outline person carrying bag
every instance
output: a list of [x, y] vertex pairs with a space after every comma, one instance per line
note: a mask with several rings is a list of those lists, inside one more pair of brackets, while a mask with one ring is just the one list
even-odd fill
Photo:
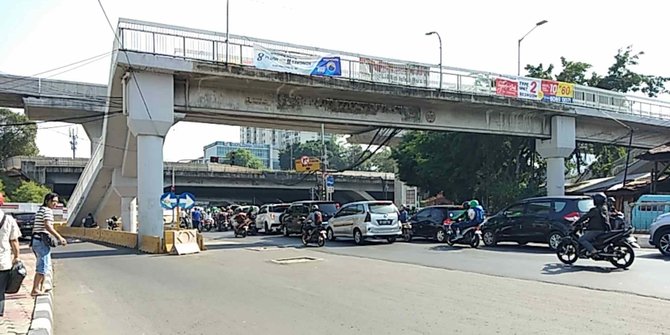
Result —
[[61, 245], [66, 245], [67, 241], [57, 232], [53, 226], [54, 219], [52, 210], [58, 203], [58, 194], [54, 193], [50, 193], [45, 196], [43, 204], [38, 210], [35, 217], [35, 222], [33, 227], [31, 247], [36, 257], [36, 270], [31, 295], [36, 296], [44, 294], [43, 285], [45, 275], [49, 273], [51, 268], [51, 249], [55, 247], [59, 241]]
[[[13, 291], [18, 277], [12, 276], [14, 265], [20, 263], [19, 258], [19, 244], [18, 240], [21, 235], [19, 227], [14, 218], [6, 214], [0, 208], [0, 317], [4, 316], [5, 298], [5, 293], [15, 293], [19, 290]], [[4, 197], [0, 192], [0, 205], [4, 204]], [[23, 279], [21, 278], [18, 285], [19, 287]], [[25, 272], [25, 267], [22, 268]]]

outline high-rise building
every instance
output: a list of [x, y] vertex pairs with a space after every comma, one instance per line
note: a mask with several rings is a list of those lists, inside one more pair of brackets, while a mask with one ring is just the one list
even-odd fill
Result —
[[[240, 127], [240, 143], [247, 144], [256, 144], [271, 145], [271, 155], [274, 161], [279, 161], [279, 152], [287, 147], [288, 145], [309, 142], [307, 141], [321, 140], [321, 134], [316, 132], [297, 131], [289, 130], [267, 129], [252, 127]], [[329, 141], [334, 137], [330, 134], [325, 134], [325, 140]], [[278, 169], [278, 163], [276, 168]]]

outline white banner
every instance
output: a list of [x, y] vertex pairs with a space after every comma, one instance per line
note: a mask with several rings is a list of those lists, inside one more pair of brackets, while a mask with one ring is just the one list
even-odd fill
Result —
[[519, 77], [515, 79], [518, 81], [518, 97], [524, 99], [538, 100], [542, 100], [543, 96], [541, 88], [541, 84], [542, 80], [538, 79], [531, 79]]
[[373, 59], [361, 57], [360, 62], [359, 70], [362, 75], [369, 78], [372, 82], [383, 82], [393, 84], [427, 87], [429, 82], [430, 68], [425, 66], [409, 64], [395, 64]]
[[254, 45], [254, 66], [259, 69], [299, 74], [304, 75], [335, 76], [341, 75], [340, 58], [335, 56], [331, 57], [325, 57], [319, 56], [266, 48], [258, 45]]

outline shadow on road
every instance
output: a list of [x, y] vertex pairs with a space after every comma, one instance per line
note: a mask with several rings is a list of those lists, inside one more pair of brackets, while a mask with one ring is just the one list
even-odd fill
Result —
[[525, 253], [542, 254], [554, 254], [555, 252], [550, 249], [546, 246], [526, 245], [527, 246], [511, 245], [500, 245], [500, 244], [494, 247], [489, 247], [485, 246], [481, 249], [483, 250], [499, 252]]
[[658, 253], [649, 253], [636, 255], [636, 257], [663, 261], [670, 262], [670, 257], [663, 256], [660, 252], [656, 252]]
[[611, 268], [612, 267], [590, 266], [572, 265], [568, 265], [557, 263], [547, 263], [542, 270], [542, 275], [557, 275], [566, 273], [581, 272], [606, 273], [624, 271], [623, 269]]
[[52, 253], [52, 259], [65, 259], [80, 258], [101, 257], [116, 256], [129, 255], [133, 255], [140, 254], [137, 250], [125, 248], [120, 248], [106, 245], [110, 249], [99, 250], [61, 251], [56, 251]]
[[458, 251], [464, 249], [473, 249], [472, 247], [465, 245], [458, 245], [450, 246], [446, 244], [441, 244], [429, 248], [429, 250], [434, 251]]

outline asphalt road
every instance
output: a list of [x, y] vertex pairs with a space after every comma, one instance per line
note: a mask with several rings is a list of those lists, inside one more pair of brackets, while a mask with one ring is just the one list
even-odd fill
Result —
[[[617, 269], [608, 262], [581, 259], [571, 266], [563, 265], [552, 251], [543, 245], [535, 245], [519, 246], [514, 243], [502, 243], [495, 248], [482, 247], [477, 249], [457, 245], [451, 247], [428, 240], [416, 240], [410, 243], [398, 242], [390, 245], [384, 241], [370, 241], [364, 246], [356, 246], [351, 239], [339, 239], [333, 242], [327, 242], [326, 247], [314, 249], [321, 252], [405, 263], [512, 278], [522, 279], [628, 293], [651, 297], [658, 297], [670, 300], [670, 258], [665, 258], [655, 249], [635, 249], [636, 258], [632, 267], [626, 270]], [[280, 235], [261, 235], [234, 239], [231, 232], [206, 232], [205, 236], [212, 243], [219, 241], [253, 245], [301, 246], [300, 238], [296, 237], [284, 237]]]
[[[646, 266], [668, 267], [663, 259], [641, 257], [631, 270], [608, 273], [587, 268], [550, 275], [542, 274], [545, 264], [555, 264], [551, 255], [534, 248], [526, 250], [515, 247], [492, 250], [469, 250], [428, 243], [375, 243], [357, 248], [349, 241], [329, 243], [325, 248], [272, 247], [298, 245], [299, 239], [274, 236], [258, 236], [241, 239], [232, 238], [229, 233], [207, 233], [209, 250], [200, 254], [179, 256], [137, 254], [128, 250], [81, 242], [58, 248], [54, 253], [55, 273], [55, 333], [60, 335], [75, 334], [391, 334], [490, 334], [494, 333], [659, 334], [667, 333], [665, 310], [670, 309], [670, 301], [614, 292], [609, 292], [441, 269], [470, 266], [461, 263], [488, 264], [484, 271], [495, 272], [500, 276], [513, 267], [531, 266], [538, 276], [575, 280], [626, 281], [626, 277]], [[276, 265], [272, 260], [299, 256], [315, 257], [318, 261], [288, 265]], [[381, 261], [374, 258], [385, 258], [392, 261]]]

